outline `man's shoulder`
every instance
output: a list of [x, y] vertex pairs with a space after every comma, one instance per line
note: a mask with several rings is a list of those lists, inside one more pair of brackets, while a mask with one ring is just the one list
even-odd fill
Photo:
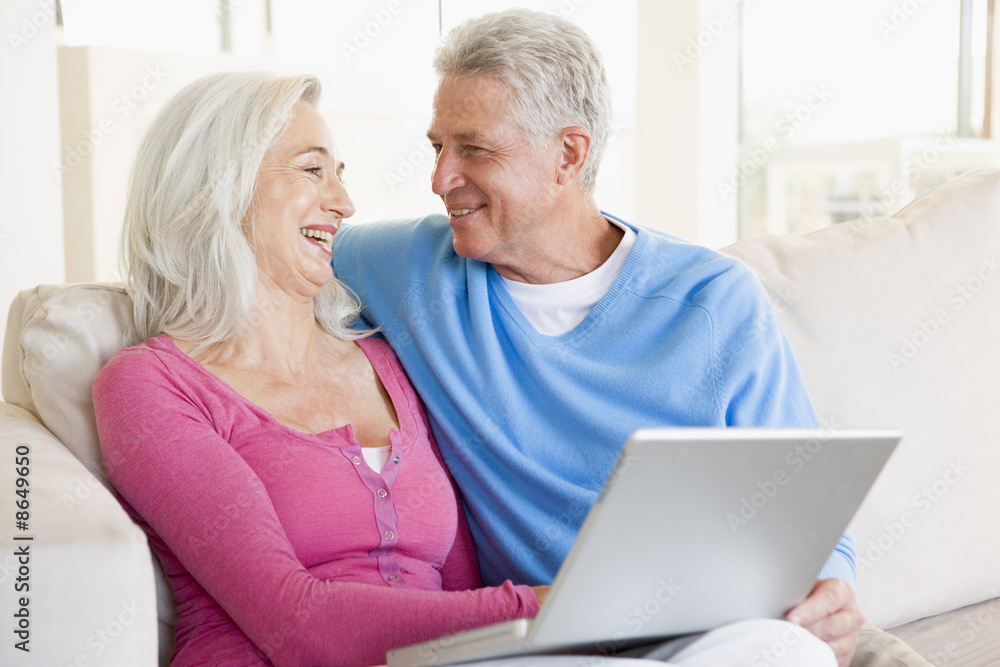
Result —
[[[461, 273], [464, 261], [455, 254], [448, 218], [442, 215], [430, 215], [426, 217], [353, 224], [345, 227], [334, 237], [332, 264], [336, 278], [352, 289], [369, 310], [369, 316], [380, 307], [398, 308], [400, 300], [414, 289], [432, 279], [432, 275], [453, 277]], [[375, 317], [385, 320], [387, 312]]]
[[439, 213], [421, 217], [386, 220], [362, 223], [347, 223], [338, 233], [335, 238], [335, 246], [343, 244], [356, 248], [372, 248], [401, 247], [425, 244], [440, 244], [441, 240], [451, 235], [447, 217]]
[[756, 278], [742, 262], [735, 258], [705, 246], [699, 245], [663, 231], [632, 225], [637, 232], [637, 244], [641, 249], [641, 258], [636, 277], [651, 290], [664, 293], [691, 305], [714, 306], [738, 294], [742, 296], [758, 296], [762, 291]]
[[697, 267], [715, 271], [724, 271], [731, 267], [740, 265], [739, 261], [716, 250], [695, 243], [666, 231], [629, 222], [603, 211], [605, 216], [631, 228], [637, 235], [637, 243], [646, 248], [644, 254], [645, 262], [660, 262], [665, 260], [678, 269]]

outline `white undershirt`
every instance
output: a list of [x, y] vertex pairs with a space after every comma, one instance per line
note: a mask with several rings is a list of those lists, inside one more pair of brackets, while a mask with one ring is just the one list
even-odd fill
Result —
[[376, 473], [380, 473], [388, 462], [391, 452], [391, 445], [376, 447], [361, 447], [362, 454], [368, 466]]
[[613, 220], [608, 221], [624, 230], [624, 235], [615, 251], [604, 263], [592, 272], [571, 280], [549, 284], [530, 284], [501, 277], [508, 291], [521, 311], [538, 332], [547, 336], [557, 336], [569, 332], [581, 322], [612, 286], [626, 262], [637, 236], [633, 230]]

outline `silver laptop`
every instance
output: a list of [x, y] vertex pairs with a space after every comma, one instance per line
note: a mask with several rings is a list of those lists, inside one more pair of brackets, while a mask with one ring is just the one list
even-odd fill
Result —
[[537, 616], [484, 627], [387, 652], [388, 667], [418, 667], [534, 653], [587, 652], [605, 654], [658, 639], [711, 629], [727, 623], [753, 618], [780, 618], [807, 596], [820, 570], [899, 441], [902, 433], [890, 430], [722, 429], [640, 429], [628, 439], [615, 467], [587, 517]]

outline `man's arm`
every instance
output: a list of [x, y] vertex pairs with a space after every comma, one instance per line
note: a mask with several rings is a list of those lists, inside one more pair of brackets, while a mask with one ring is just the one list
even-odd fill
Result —
[[[820, 423], [790, 345], [766, 293], [748, 269], [740, 265], [729, 272], [731, 296], [713, 322], [721, 335], [717, 352], [721, 370], [719, 388], [728, 426], [819, 427]], [[856, 581], [856, 554], [853, 536], [845, 532], [824, 566], [818, 580], [805, 600], [788, 613], [787, 620], [799, 624], [830, 645], [842, 667], [848, 666], [858, 645], [863, 616], [858, 605], [853, 585]]]
[[853, 536], [849, 531], [845, 531], [819, 574], [817, 579], [840, 579], [852, 585], [856, 585], [857, 578], [856, 555], [856, 546]]

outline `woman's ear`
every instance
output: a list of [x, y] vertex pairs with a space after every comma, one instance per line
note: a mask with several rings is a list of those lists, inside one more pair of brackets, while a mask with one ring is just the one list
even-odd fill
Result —
[[561, 145], [561, 157], [558, 170], [557, 179], [558, 184], [565, 185], [577, 179], [585, 166], [591, 142], [591, 137], [588, 131], [580, 126], [571, 126], [562, 130], [559, 137]]

